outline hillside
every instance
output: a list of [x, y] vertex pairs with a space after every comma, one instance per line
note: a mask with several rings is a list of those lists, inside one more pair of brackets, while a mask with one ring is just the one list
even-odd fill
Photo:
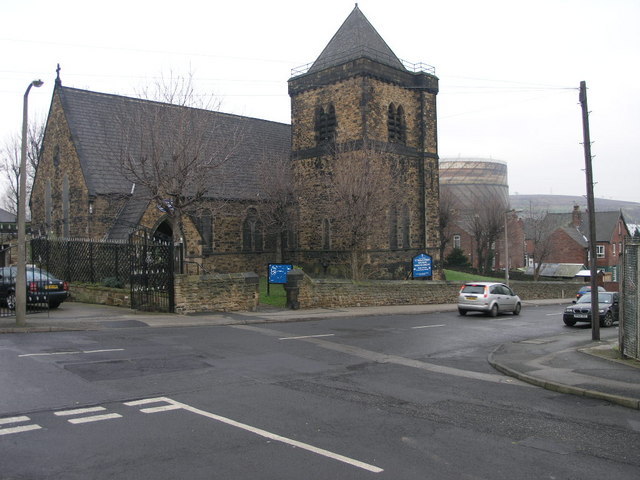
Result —
[[[587, 201], [585, 197], [579, 196], [549, 195], [510, 195], [511, 208], [518, 210], [522, 210], [522, 215], [526, 215], [529, 211], [535, 212], [546, 211], [554, 213], [571, 212], [574, 205], [578, 205], [584, 211], [587, 207]], [[640, 203], [597, 198], [596, 197], [595, 202], [596, 211], [613, 211], [622, 210], [627, 224], [640, 224]]]

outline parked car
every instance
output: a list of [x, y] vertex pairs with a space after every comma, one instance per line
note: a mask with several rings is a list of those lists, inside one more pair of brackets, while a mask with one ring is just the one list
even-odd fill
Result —
[[458, 300], [458, 310], [460, 315], [466, 315], [467, 312], [482, 312], [490, 315], [494, 317], [499, 313], [506, 312], [511, 312], [515, 315], [519, 315], [521, 308], [521, 299], [510, 287], [502, 283], [488, 282], [468, 282], [463, 285], [460, 290]]
[[[591, 288], [590, 284], [585, 286], [581, 287], [578, 291], [576, 295], [576, 301], [580, 299], [584, 294], [589, 293], [591, 292]], [[604, 287], [600, 286], [597, 287], [597, 288], [599, 292], [603, 292], [605, 291]]]
[[[55, 309], [70, 296], [68, 282], [57, 279], [45, 270], [35, 267], [29, 266], [26, 270], [27, 292], [27, 304], [48, 304], [49, 308]], [[15, 292], [17, 271], [17, 266], [0, 267], [0, 302], [10, 309], [15, 309], [16, 303], [16, 296]]]
[[[619, 294], [616, 292], [598, 292], [598, 300], [599, 318], [600, 326], [605, 327], [611, 327], [614, 322], [618, 321], [619, 311]], [[580, 299], [572, 305], [566, 307], [563, 314], [563, 321], [568, 326], [572, 326], [579, 322], [587, 322], [591, 323], [591, 294], [587, 293], [580, 297]]]

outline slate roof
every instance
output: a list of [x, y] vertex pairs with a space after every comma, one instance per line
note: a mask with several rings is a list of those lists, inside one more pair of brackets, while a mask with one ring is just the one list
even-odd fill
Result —
[[359, 58], [366, 57], [378, 62], [398, 69], [405, 70], [404, 66], [360, 10], [357, 5], [312, 65], [308, 72], [318, 71], [345, 63]]
[[[617, 227], [618, 220], [619, 220], [621, 216], [626, 225], [626, 223], [621, 211], [611, 211], [607, 212], [595, 212], [596, 238], [596, 242], [611, 242], [614, 232]], [[588, 219], [582, 224], [581, 230], [588, 239], [589, 236], [589, 224]]]
[[[544, 277], [550, 277], [573, 278], [581, 271], [585, 268], [583, 264], [555, 263], [543, 263], [540, 269], [540, 275]], [[528, 275], [533, 275], [534, 271], [534, 266], [528, 266], [525, 272]]]
[[[256, 173], [258, 163], [266, 157], [289, 155], [291, 142], [291, 125], [206, 110], [201, 110], [121, 96], [71, 88], [58, 85], [57, 87], [74, 142], [78, 152], [82, 169], [90, 195], [107, 194], [131, 194], [132, 181], [124, 176], [122, 165], [123, 152], [130, 152], [136, 155], [142, 155], [139, 121], [151, 114], [163, 117], [161, 129], [166, 135], [176, 125], [172, 120], [187, 112], [200, 124], [211, 125], [205, 135], [207, 148], [211, 150], [221, 150], [233, 148], [232, 158], [216, 171], [215, 176], [209, 179], [208, 198], [243, 199], [256, 199], [261, 189]], [[238, 138], [237, 142], [229, 140], [234, 136]]]
[[130, 234], [134, 232], [139, 225], [143, 215], [150, 202], [149, 196], [139, 191], [131, 195], [107, 233], [107, 238], [113, 240], [127, 240]]
[[17, 216], [1, 208], [0, 209], [0, 223], [17, 223]]

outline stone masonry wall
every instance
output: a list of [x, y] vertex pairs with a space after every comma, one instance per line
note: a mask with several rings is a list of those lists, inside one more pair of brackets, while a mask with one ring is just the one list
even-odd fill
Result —
[[239, 273], [235, 274], [191, 275], [177, 275], [175, 281], [175, 312], [179, 314], [191, 314], [207, 312], [256, 311], [259, 299], [259, 277], [254, 273]]
[[[460, 284], [432, 281], [377, 281], [354, 283], [348, 280], [315, 280], [305, 276], [299, 295], [300, 308], [326, 308], [366, 306], [414, 305], [425, 304], [449, 304], [456, 303]], [[574, 282], [511, 282], [510, 285], [523, 301], [538, 299], [566, 299], [569, 304], [582, 284]]]

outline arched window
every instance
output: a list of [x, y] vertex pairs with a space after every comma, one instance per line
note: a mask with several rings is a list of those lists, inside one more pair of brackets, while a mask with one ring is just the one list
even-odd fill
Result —
[[331, 250], [331, 224], [329, 219], [325, 218], [322, 222], [322, 245], [324, 250]]
[[396, 250], [398, 247], [398, 212], [395, 207], [391, 207], [389, 211], [389, 248], [392, 250]]
[[406, 143], [406, 125], [403, 106], [395, 106], [392, 102], [388, 108], [388, 117], [387, 121], [388, 125], [388, 140], [392, 143]]
[[408, 205], [403, 205], [402, 222], [402, 248], [411, 248], [410, 235], [410, 213]]
[[258, 217], [257, 211], [254, 207], [247, 210], [247, 214], [243, 223], [242, 237], [243, 243], [243, 251], [248, 252], [263, 252], [263, 241], [262, 224]]
[[68, 175], [65, 173], [63, 180], [62, 206], [63, 214], [63, 236], [67, 239], [70, 235], [70, 218], [69, 191], [70, 187]]
[[214, 218], [210, 212], [207, 212], [193, 219], [202, 239], [201, 243], [202, 241], [203, 252], [209, 253], [214, 251]]
[[315, 131], [316, 129], [316, 140], [318, 144], [332, 142], [335, 140], [337, 124], [335, 109], [332, 103], [326, 110], [322, 107], [318, 107], [316, 110]]
[[45, 230], [48, 235], [51, 231], [52, 225], [52, 214], [53, 210], [52, 201], [52, 189], [51, 180], [47, 179], [45, 190]]

